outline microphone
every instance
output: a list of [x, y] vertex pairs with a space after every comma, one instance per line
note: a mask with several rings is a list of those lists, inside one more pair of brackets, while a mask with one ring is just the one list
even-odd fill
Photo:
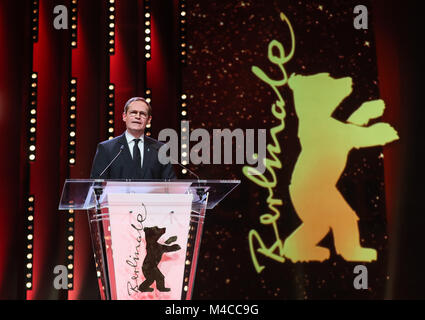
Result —
[[120, 149], [118, 153], [107, 166], [101, 173], [98, 178], [100, 178], [112, 164], [115, 160], [121, 153], [124, 149], [124, 145], [121, 145]]
[[176, 160], [174, 159], [170, 156], [170, 159], [174, 161], [177, 164], [188, 171], [190, 173], [197, 178], [198, 182], [199, 183], [200, 183], [200, 179], [198, 175], [197, 175], [192, 171], [182, 164]]

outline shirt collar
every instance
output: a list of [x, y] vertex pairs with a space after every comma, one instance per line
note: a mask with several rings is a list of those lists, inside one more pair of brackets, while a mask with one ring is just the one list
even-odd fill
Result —
[[[126, 130], [125, 133], [125, 135], [128, 145], [131, 141], [132, 143], [134, 139], [137, 139], [133, 136]], [[142, 143], [144, 142], [144, 136], [143, 134], [140, 138]]]

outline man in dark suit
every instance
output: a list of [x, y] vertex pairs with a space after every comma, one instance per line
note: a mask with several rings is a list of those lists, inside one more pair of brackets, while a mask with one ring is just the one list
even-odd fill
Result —
[[[150, 123], [152, 118], [151, 113], [151, 106], [144, 98], [138, 97], [133, 97], [127, 101], [124, 108], [123, 117], [127, 129], [123, 134], [112, 139], [99, 143], [93, 163], [90, 177], [93, 179], [177, 179], [171, 163], [163, 164], [158, 160], [158, 151], [162, 144], [156, 140], [144, 135], [146, 125]], [[102, 173], [115, 157], [116, 158], [105, 172]]]

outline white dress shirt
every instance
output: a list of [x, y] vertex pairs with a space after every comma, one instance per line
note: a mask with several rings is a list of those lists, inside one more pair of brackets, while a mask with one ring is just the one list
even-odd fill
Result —
[[[133, 150], [135, 142], [134, 141], [135, 137], [133, 136], [126, 130], [125, 133], [126, 138], [129, 148], [130, 153], [133, 159]], [[144, 147], [144, 137], [143, 135], [139, 138], [141, 139], [138, 144], [138, 146], [140, 151], [141, 159], [141, 168], [143, 165]]]

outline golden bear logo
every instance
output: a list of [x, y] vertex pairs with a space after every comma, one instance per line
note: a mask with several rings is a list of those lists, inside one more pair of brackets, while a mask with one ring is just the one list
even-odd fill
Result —
[[[295, 45], [295, 35], [289, 19], [281, 12], [280, 19], [288, 26], [291, 46], [289, 51], [277, 40], [272, 40], [268, 47], [268, 58], [280, 71], [281, 75], [279, 79], [271, 78], [257, 66], [252, 66], [251, 70], [257, 77], [269, 86], [277, 97], [271, 108], [271, 112], [277, 121], [277, 125], [270, 129], [271, 142], [267, 144], [268, 157], [263, 160], [266, 168], [266, 173], [260, 173], [254, 167], [243, 166], [243, 172], [246, 177], [259, 186], [266, 189], [268, 193], [266, 200], [269, 211], [259, 217], [260, 223], [271, 227], [275, 241], [271, 244], [266, 244], [257, 230], [251, 229], [248, 236], [250, 253], [255, 269], [259, 274], [266, 267], [257, 259], [257, 252], [282, 264], [288, 258], [294, 262], [305, 261], [323, 261], [329, 258], [330, 250], [317, 245], [331, 230], [333, 232], [335, 247], [338, 254], [348, 261], [362, 261], [369, 262], [377, 259], [377, 250], [370, 248], [363, 248], [360, 243], [357, 215], [337, 189], [337, 183], [345, 167], [350, 149], [377, 146], [382, 146], [398, 139], [397, 133], [388, 123], [380, 122], [368, 126], [369, 120], [379, 118], [384, 113], [385, 105], [382, 100], [374, 100], [363, 103], [344, 123], [332, 117], [333, 112], [352, 91], [352, 79], [348, 77], [336, 79], [325, 73], [310, 75], [288, 75], [284, 65], [294, 57]], [[285, 128], [286, 104], [279, 89], [287, 84], [293, 90], [295, 108], [298, 118], [298, 135], [301, 146], [301, 150], [291, 176], [289, 191], [294, 208], [302, 223], [296, 230], [285, 239], [281, 239], [278, 224], [281, 214], [278, 207], [283, 205], [283, 201], [274, 193], [278, 185], [277, 170], [284, 168], [279, 156], [282, 152], [278, 136]]]
[[345, 98], [352, 93], [352, 79], [348, 77], [334, 79], [327, 72], [308, 76], [293, 75], [289, 78], [288, 83], [293, 92], [295, 109], [299, 120], [298, 136], [301, 144], [301, 152], [293, 169], [289, 190], [293, 205], [302, 223], [284, 242], [283, 249], [283, 255], [294, 262], [301, 261], [322, 261], [329, 258], [330, 253], [328, 249], [316, 245], [332, 230], [335, 244], [336, 252], [348, 261], [372, 261], [377, 259], [377, 253], [375, 249], [361, 247], [358, 225], [358, 217], [337, 189], [336, 185], [346, 165], [348, 153], [354, 148], [360, 148], [376, 146], [382, 146], [398, 139], [397, 133], [388, 123], [380, 122], [367, 127], [369, 120], [380, 117], [383, 113], [385, 106], [383, 100], [375, 100], [363, 103], [350, 117], [346, 123], [339, 121], [331, 116], [333, 112]]

